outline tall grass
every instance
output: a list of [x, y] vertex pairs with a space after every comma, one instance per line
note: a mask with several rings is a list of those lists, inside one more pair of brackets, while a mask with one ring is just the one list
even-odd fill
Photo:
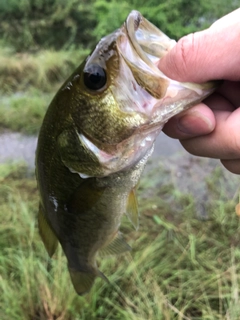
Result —
[[0, 130], [8, 129], [21, 132], [28, 134], [36, 134], [39, 130], [46, 110], [51, 100], [61, 85], [66, 79], [83, 60], [88, 55], [88, 50], [84, 49], [72, 51], [43, 51], [32, 54], [27, 53], [17, 54], [13, 53], [10, 49], [4, 48], [0, 48], [0, 92], [1, 96], [0, 103]]
[[51, 50], [40, 51], [34, 54], [26, 53], [21, 53], [17, 54], [13, 53], [9, 50], [1, 48], [0, 51], [0, 87], [2, 92], [22, 91], [31, 86], [42, 90], [43, 91], [52, 92], [54, 88], [53, 87], [56, 83], [63, 82], [83, 60], [90, 51], [85, 49], [68, 51], [49, 51]]
[[11, 95], [3, 95], [1, 100], [0, 107], [0, 132], [7, 129], [13, 131], [21, 132], [27, 134], [38, 134], [44, 116], [48, 106], [50, 103], [55, 93], [47, 93], [42, 91], [35, 88], [31, 88], [28, 90], [23, 92], [19, 92]]
[[[57, 320], [87, 320], [91, 319], [126, 320], [204, 319], [208, 320], [223, 319], [240, 319], [240, 299], [239, 295], [240, 275], [239, 220], [234, 211], [235, 204], [238, 200], [236, 194], [226, 200], [223, 189], [209, 187], [209, 197], [212, 198], [208, 213], [208, 219], [203, 221], [196, 219], [194, 199], [182, 191], [175, 190], [171, 178], [167, 184], [160, 179], [165, 174], [158, 168], [155, 172], [150, 171], [143, 179], [139, 189], [139, 202], [141, 214], [139, 231], [133, 231], [127, 219], [123, 218], [122, 229], [126, 238], [133, 248], [131, 253], [109, 258], [99, 261], [99, 267], [111, 281], [110, 285], [98, 279], [90, 293], [83, 297], [77, 296], [72, 287], [66, 266], [66, 260], [60, 248], [50, 263], [37, 232], [36, 219], [38, 198], [34, 176], [26, 172], [23, 167], [15, 165], [0, 165], [0, 172], [0, 249], [0, 318], [4, 320]], [[208, 177], [211, 181], [224, 179], [222, 171], [218, 168]], [[224, 186], [233, 188], [231, 180]], [[160, 178], [151, 180], [152, 176]]]

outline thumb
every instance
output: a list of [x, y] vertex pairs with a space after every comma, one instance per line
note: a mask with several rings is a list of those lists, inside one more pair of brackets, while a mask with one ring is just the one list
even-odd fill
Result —
[[240, 9], [238, 9], [217, 21], [208, 29], [188, 35], [180, 39], [178, 42], [166, 56], [161, 59], [158, 66], [160, 70], [170, 78], [184, 82], [195, 82], [199, 83], [217, 79], [234, 80], [232, 81], [240, 80], [240, 54], [239, 56], [240, 46], [239, 38], [240, 30], [240, 26], [239, 22], [240, 18]]

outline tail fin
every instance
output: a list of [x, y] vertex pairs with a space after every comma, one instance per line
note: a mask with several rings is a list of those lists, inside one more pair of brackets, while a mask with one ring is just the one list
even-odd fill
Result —
[[72, 283], [77, 294], [81, 295], [85, 294], [89, 292], [93, 284], [96, 277], [96, 275], [92, 273], [89, 273], [77, 271], [69, 269], [70, 274]]
[[99, 276], [105, 280], [105, 281], [109, 282], [109, 281], [100, 271], [96, 270], [96, 273], [89, 271], [91, 272], [85, 272], [74, 270], [70, 268], [69, 267], [69, 271], [71, 278], [72, 283], [77, 294], [82, 295], [88, 293], [92, 287], [94, 283], [96, 277]]

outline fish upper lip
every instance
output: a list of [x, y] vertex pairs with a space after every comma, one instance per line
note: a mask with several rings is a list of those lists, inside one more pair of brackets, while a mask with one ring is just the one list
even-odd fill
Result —
[[148, 92], [150, 93], [152, 97], [159, 99], [163, 98], [169, 84], [169, 79], [158, 69], [157, 65], [161, 57], [163, 57], [176, 42], [168, 37], [150, 22], [146, 19], [137, 11], [132, 11], [128, 16], [125, 22], [120, 30], [120, 34], [117, 38], [116, 42], [118, 50], [125, 62], [131, 70], [134, 77], [137, 83]]
[[[119, 50], [123, 58], [129, 65], [137, 71], [142, 69], [146, 74], [150, 75], [151, 78], [156, 84], [160, 78], [163, 85], [170, 80], [181, 85], [182, 87], [194, 90], [211, 89], [216, 87], [216, 83], [210, 81], [203, 84], [178, 82], [171, 79], [161, 72], [157, 65], [160, 59], [168, 53], [175, 45], [176, 41], [170, 38], [149, 21], [142, 16], [140, 12], [133, 10], [128, 16], [122, 28], [122, 31], [125, 37], [123, 41], [128, 42], [128, 50], [125, 50], [124, 44], [122, 47], [121, 38], [117, 41]], [[164, 89], [159, 96], [154, 96], [158, 98], [164, 97]], [[146, 84], [146, 90], [148, 87]]]
[[176, 41], [171, 39], [161, 31], [154, 25], [149, 21], [142, 16], [140, 12], [133, 10], [128, 16], [124, 25], [128, 39], [129, 39], [131, 46], [137, 54], [138, 59], [140, 58], [155, 74], [159, 76], [163, 76], [163, 73], [157, 68], [156, 63], [176, 44]]

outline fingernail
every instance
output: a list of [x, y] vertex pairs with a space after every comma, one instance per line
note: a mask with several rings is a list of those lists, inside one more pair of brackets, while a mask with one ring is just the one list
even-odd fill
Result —
[[210, 120], [205, 116], [202, 114], [198, 112], [194, 112], [184, 115], [178, 119], [178, 129], [182, 132], [189, 135], [201, 135], [209, 133], [213, 130], [213, 125]]

